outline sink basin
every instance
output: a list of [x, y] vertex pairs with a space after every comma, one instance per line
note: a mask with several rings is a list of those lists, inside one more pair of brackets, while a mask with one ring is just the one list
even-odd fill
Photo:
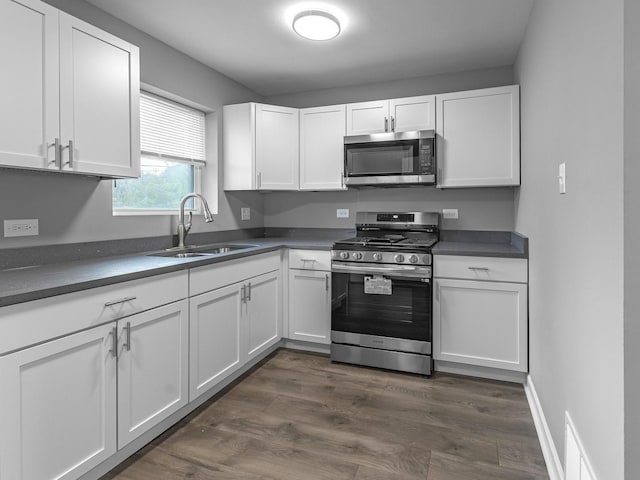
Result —
[[187, 249], [179, 251], [173, 250], [148, 254], [148, 256], [155, 256], [177, 258], [204, 257], [208, 256], [221, 254], [243, 249], [250, 248], [250, 245], [225, 245], [219, 246], [211, 245], [213, 246], [193, 247], [188, 247]]
[[182, 258], [200, 257], [207, 256], [207, 253], [202, 253], [187, 251], [180, 252], [163, 252], [150, 254], [147, 256], [159, 256], [163, 257]]
[[249, 248], [245, 246], [220, 246], [216, 247], [201, 247], [194, 250], [199, 253], [212, 254], [219, 254], [242, 249]]

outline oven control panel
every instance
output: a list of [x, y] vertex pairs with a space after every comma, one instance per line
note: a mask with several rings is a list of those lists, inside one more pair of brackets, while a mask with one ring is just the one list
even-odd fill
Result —
[[393, 252], [384, 252], [352, 250], [332, 250], [332, 261], [353, 262], [391, 264], [424, 265], [432, 265], [432, 256], [430, 253], [410, 252], [403, 253]]

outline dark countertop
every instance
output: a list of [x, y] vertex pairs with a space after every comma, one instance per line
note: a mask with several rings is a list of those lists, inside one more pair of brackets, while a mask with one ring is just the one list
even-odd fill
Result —
[[[348, 236], [336, 237], [341, 232], [332, 232], [327, 238], [320, 235], [316, 238], [286, 236], [291, 232], [283, 231], [271, 232], [284, 235], [253, 238], [244, 238], [215, 243], [220, 244], [247, 245], [245, 248], [213, 256], [178, 258], [148, 255], [153, 252], [132, 253], [36, 265], [22, 266], [0, 270], [0, 307], [88, 289], [222, 262], [277, 250], [281, 248], [331, 250], [334, 240]], [[507, 232], [452, 231], [442, 230], [440, 242], [433, 248], [433, 255], [462, 255], [528, 258], [528, 240], [517, 233]]]
[[440, 241], [433, 247], [432, 252], [435, 255], [485, 256], [515, 258], [528, 258], [528, 239], [520, 234], [512, 232], [453, 231], [441, 231]]
[[270, 238], [244, 239], [234, 242], [223, 242], [226, 244], [247, 245], [247, 248], [213, 256], [184, 258], [177, 258], [157, 256], [149, 256], [149, 252], [92, 259], [6, 269], [0, 271], [0, 307], [132, 280], [231, 260], [285, 248], [330, 250], [334, 240], [326, 239], [318, 240], [274, 237]]

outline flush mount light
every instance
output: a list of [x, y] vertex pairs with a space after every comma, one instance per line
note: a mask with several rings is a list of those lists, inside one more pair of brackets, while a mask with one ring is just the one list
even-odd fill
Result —
[[292, 25], [293, 30], [302, 37], [312, 40], [328, 40], [336, 37], [340, 32], [340, 24], [338, 19], [329, 13], [318, 10], [308, 10], [299, 13], [294, 17]]

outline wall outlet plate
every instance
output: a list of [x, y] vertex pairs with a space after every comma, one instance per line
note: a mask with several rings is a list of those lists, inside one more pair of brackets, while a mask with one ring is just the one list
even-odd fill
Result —
[[339, 218], [349, 218], [349, 209], [341, 208], [340, 208], [336, 210], [336, 217]]
[[558, 183], [559, 193], [562, 194], [566, 194], [566, 166], [565, 162], [559, 164], [558, 175]]
[[242, 207], [241, 210], [241, 220], [247, 221], [245, 220], [250, 220], [250, 207]]
[[458, 213], [458, 209], [443, 209], [442, 212], [443, 218], [448, 219], [457, 219], [459, 218]]
[[39, 235], [39, 219], [17, 219], [15, 220], [4, 220], [4, 237], [36, 236]]

